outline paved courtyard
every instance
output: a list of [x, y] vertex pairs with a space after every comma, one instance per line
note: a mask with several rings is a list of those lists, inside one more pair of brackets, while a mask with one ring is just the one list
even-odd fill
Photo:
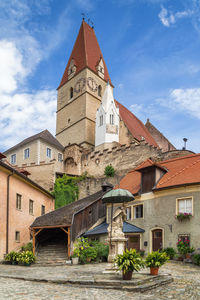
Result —
[[174, 282], [143, 293], [136, 293], [117, 290], [82, 287], [72, 286], [63, 284], [59, 284], [44, 282], [39, 282], [8, 278], [9, 277], [24, 277], [30, 280], [34, 279], [39, 280], [43, 278], [49, 279], [61, 279], [69, 277], [74, 278], [76, 277], [87, 278], [98, 272], [102, 272], [105, 268], [105, 264], [99, 264], [79, 266], [37, 267], [24, 267], [0, 265], [0, 299], [16, 299], [20, 300], [53, 299], [63, 300], [74, 299], [80, 300], [91, 299], [111, 300], [112, 299], [132, 299], [136, 300], [151, 299], [155, 300], [164, 299], [178, 299], [191, 300], [200, 299], [200, 268], [192, 265], [185, 265], [182, 263], [170, 262], [161, 268], [160, 273], [173, 273]]

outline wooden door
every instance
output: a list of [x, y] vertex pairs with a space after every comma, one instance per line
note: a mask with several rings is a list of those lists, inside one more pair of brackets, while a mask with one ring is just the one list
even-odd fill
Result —
[[162, 248], [162, 243], [163, 245], [162, 238], [162, 230], [160, 229], [156, 229], [152, 231], [152, 250], [154, 251], [161, 250]]
[[127, 246], [128, 250], [132, 249], [136, 249], [136, 251], [139, 251], [140, 249], [140, 235], [136, 235], [132, 236], [126, 236], [127, 239], [128, 237]]

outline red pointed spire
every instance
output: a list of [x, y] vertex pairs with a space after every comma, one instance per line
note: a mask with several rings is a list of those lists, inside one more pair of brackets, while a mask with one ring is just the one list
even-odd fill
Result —
[[68, 78], [68, 70], [71, 60], [73, 59], [76, 66], [76, 73], [77, 73], [86, 67], [90, 68], [92, 70], [96, 73], [97, 73], [96, 67], [100, 60], [102, 58], [104, 65], [104, 80], [107, 81], [111, 82], [106, 65], [95, 34], [94, 29], [91, 27], [83, 20], [76, 40], [66, 68], [63, 75], [62, 79], [58, 88], [59, 88], [67, 82]]

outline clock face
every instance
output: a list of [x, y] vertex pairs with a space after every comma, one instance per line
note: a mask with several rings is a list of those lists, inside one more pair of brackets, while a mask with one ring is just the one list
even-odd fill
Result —
[[85, 86], [86, 81], [85, 78], [80, 78], [76, 83], [74, 89], [76, 93], [82, 92], [82, 91]]
[[87, 82], [87, 84], [90, 90], [94, 92], [96, 92], [98, 87], [98, 86], [96, 82], [92, 77], [88, 77]]

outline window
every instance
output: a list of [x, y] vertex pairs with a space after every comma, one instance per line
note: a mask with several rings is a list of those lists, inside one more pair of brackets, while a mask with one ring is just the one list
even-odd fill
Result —
[[102, 126], [103, 124], [103, 116], [102, 114], [99, 118], [99, 126]]
[[51, 149], [49, 148], [47, 148], [47, 157], [51, 158]]
[[98, 96], [102, 97], [101, 96], [102, 88], [100, 84], [98, 87]]
[[29, 158], [30, 154], [30, 149], [28, 148], [24, 150], [24, 159], [25, 159]]
[[189, 241], [189, 247], [190, 245], [190, 235], [188, 234], [179, 234], [178, 236], [178, 240], [180, 240], [184, 242], [185, 241]]
[[178, 203], [177, 201], [177, 214], [180, 213], [188, 213], [192, 214], [192, 198], [187, 198], [185, 199], [177, 199]]
[[14, 155], [11, 155], [11, 164], [15, 164], [16, 162], [16, 154], [12, 154]]
[[41, 207], [41, 215], [44, 215], [45, 213], [45, 206], [43, 204]]
[[62, 154], [60, 153], [58, 153], [58, 161], [61, 162], [62, 162]]
[[131, 207], [127, 207], [126, 210], [126, 220], [130, 220], [131, 218]]
[[137, 218], [143, 218], [143, 205], [136, 205], [138, 206], [134, 206], [134, 213], [135, 211], [134, 216], [135, 220]]
[[33, 203], [34, 201], [30, 199], [29, 202], [29, 214], [33, 214]]
[[110, 124], [113, 125], [114, 123], [114, 115], [112, 114], [110, 114]]
[[19, 231], [15, 231], [15, 240], [16, 242], [20, 242], [20, 232]]
[[21, 201], [22, 195], [18, 194], [16, 194], [16, 208], [20, 210], [21, 210]]
[[73, 98], [73, 88], [71, 86], [70, 91], [70, 99]]

